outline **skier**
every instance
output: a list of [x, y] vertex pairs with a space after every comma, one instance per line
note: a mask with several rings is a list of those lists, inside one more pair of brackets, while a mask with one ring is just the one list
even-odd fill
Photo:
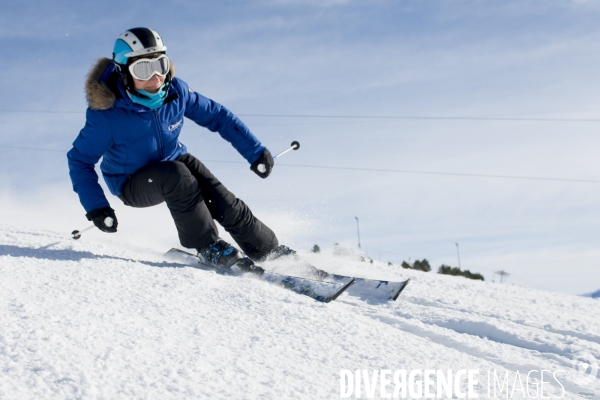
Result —
[[[230, 267], [242, 257], [240, 251], [220, 238], [214, 219], [230, 234], [241, 249], [251, 260], [258, 261], [296, 252], [280, 244], [273, 231], [254, 216], [248, 206], [228, 190], [178, 139], [183, 126], [185, 117], [214, 132], [229, 142], [251, 164], [250, 169], [263, 179], [269, 176], [274, 165], [272, 155], [251, 132], [245, 124], [223, 106], [194, 91], [182, 80], [175, 76], [174, 67], [167, 55], [167, 48], [158, 32], [147, 28], [133, 28], [122, 33], [115, 42], [112, 59], [100, 58], [87, 76], [85, 87], [88, 104], [85, 124], [67, 155], [72, 184], [86, 212], [86, 217], [103, 232], [116, 232], [118, 223], [114, 210], [110, 206], [98, 181], [94, 166], [103, 157], [100, 168], [108, 189], [128, 207], [148, 207], [166, 202], [177, 229], [181, 246], [198, 250], [198, 255], [206, 262], [219, 267]], [[104, 223], [108, 216], [112, 218], [113, 224]], [[248, 269], [255, 268], [249, 262]]]

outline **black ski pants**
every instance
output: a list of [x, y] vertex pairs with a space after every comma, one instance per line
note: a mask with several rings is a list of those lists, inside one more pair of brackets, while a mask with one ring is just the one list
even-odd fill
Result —
[[187, 248], [199, 249], [220, 238], [215, 220], [229, 233], [246, 255], [255, 260], [262, 259], [278, 245], [278, 241], [273, 231], [254, 216], [248, 206], [231, 192], [196, 158], [190, 154], [185, 154], [176, 160], [154, 163], [142, 168], [131, 175], [122, 188], [122, 194], [118, 196], [127, 206], [138, 207], [149, 207], [165, 202], [171, 213], [177, 229], [181, 245]]

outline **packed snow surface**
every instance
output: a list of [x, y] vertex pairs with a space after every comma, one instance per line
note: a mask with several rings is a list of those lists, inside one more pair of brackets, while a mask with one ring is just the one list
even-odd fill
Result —
[[[436, 383], [425, 389], [422, 384], [426, 369], [457, 375], [461, 370], [476, 371], [474, 389], [481, 399], [485, 398], [543, 398], [600, 399], [600, 379], [591, 375], [600, 357], [600, 302], [594, 299], [404, 269], [386, 264], [361, 262], [350, 255], [301, 253], [303, 259], [331, 272], [381, 279], [413, 279], [396, 303], [344, 295], [327, 305], [249, 276], [236, 277], [196, 268], [192, 262], [164, 257], [165, 248], [132, 248], [121, 243], [97, 242], [92, 235], [75, 242], [66, 234], [0, 225], [0, 399], [192, 399], [201, 398], [322, 399], [402, 396], [402, 390], [395, 391], [394, 374], [417, 377], [405, 398], [418, 398], [426, 389], [436, 394]], [[295, 261], [265, 263], [269, 270], [294, 270]], [[467, 392], [469, 383], [464, 374], [452, 396]], [[493, 396], [488, 378], [506, 379]], [[377, 374], [390, 370], [383, 388]]]

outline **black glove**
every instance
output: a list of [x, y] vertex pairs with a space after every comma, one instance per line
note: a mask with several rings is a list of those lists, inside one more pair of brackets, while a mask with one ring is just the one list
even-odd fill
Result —
[[[118, 222], [114, 210], [110, 207], [102, 207], [104, 208], [95, 209], [87, 213], [86, 216], [89, 221], [93, 221], [94, 225], [101, 230], [105, 232], [113, 233], [117, 231]], [[104, 222], [109, 216], [112, 220], [112, 224], [109, 226]]]
[[[269, 150], [265, 148], [265, 150], [257, 160], [252, 163], [250, 169], [263, 179], [267, 178], [270, 174], [272, 170], [274, 165], [274, 161]], [[264, 170], [261, 166], [260, 171], [259, 168], [260, 165], [264, 166]]]

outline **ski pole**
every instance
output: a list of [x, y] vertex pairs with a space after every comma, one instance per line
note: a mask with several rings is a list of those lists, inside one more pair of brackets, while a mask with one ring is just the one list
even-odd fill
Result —
[[[95, 225], [92, 225], [80, 231], [78, 230], [74, 230], [71, 234], [73, 239], [77, 240], [81, 238], [81, 234], [95, 227]], [[104, 223], [107, 227], [111, 227], [113, 224], [113, 220], [111, 217], [107, 217], [104, 219]]]
[[[290, 147], [278, 154], [273, 157], [273, 159], [275, 159], [292, 150], [298, 150], [300, 146], [299, 142], [295, 141], [293, 141]], [[262, 173], [266, 172], [266, 168], [264, 164], [263, 165], [262, 163], [257, 166], [257, 170]]]

